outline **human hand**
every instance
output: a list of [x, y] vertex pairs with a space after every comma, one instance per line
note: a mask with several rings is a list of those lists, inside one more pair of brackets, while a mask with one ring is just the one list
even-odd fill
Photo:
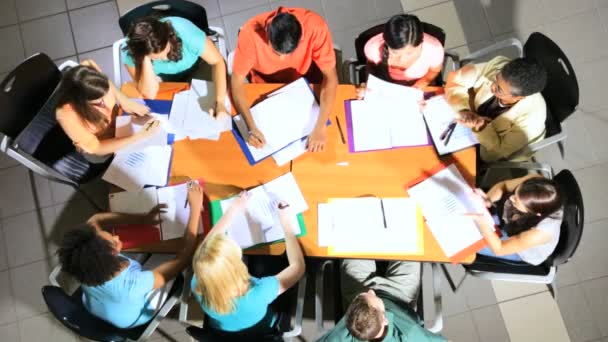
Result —
[[278, 204], [278, 209], [279, 219], [283, 227], [286, 228], [290, 225], [289, 224], [293, 218], [293, 212], [291, 208], [287, 202], [283, 201], [279, 201]]
[[411, 86], [418, 89], [423, 89], [429, 85], [429, 81], [421, 79], [418, 80]]
[[120, 104], [122, 108], [125, 112], [139, 116], [143, 116], [148, 115], [151, 113], [151, 109], [144, 104], [141, 103], [131, 99], [127, 99]]
[[145, 123], [143, 128], [137, 133], [141, 138], [147, 138], [152, 136], [158, 132], [159, 132], [161, 128], [160, 125], [160, 121], [155, 119], [151, 119]]
[[419, 109], [421, 112], [425, 109], [426, 105], [426, 101], [424, 98], [418, 101]]
[[256, 148], [263, 148], [266, 143], [265, 138], [261, 131], [260, 132], [256, 126], [255, 126], [250, 129], [248, 139], [247, 137], [247, 142], [252, 146]]
[[162, 222], [160, 215], [166, 212], [167, 204], [162, 203], [164, 204], [158, 204], [147, 213], [144, 216], [141, 223], [151, 225], [156, 225]]
[[212, 117], [217, 118], [221, 116], [222, 115], [229, 115], [229, 114], [226, 107], [224, 103], [217, 100], [214, 107], [209, 109], [209, 113]]
[[99, 66], [94, 60], [90, 59], [85, 59], [79, 64], [81, 65], [93, 68], [94, 69], [99, 72], [102, 72], [100, 67]]
[[310, 152], [320, 152], [324, 150], [326, 141], [327, 140], [326, 133], [326, 126], [321, 126], [323, 127], [316, 128], [312, 131], [308, 138], [308, 143], [307, 150]]
[[459, 124], [472, 129], [478, 131], [482, 130], [491, 120], [489, 118], [480, 116], [476, 113], [468, 110], [459, 112], [459, 116], [456, 120]]
[[200, 212], [202, 207], [203, 197], [203, 187], [196, 181], [190, 180], [192, 181], [188, 181], [187, 186], [188, 193], [187, 194], [187, 200], [191, 210], [191, 212]]
[[365, 96], [367, 89], [366, 83], [364, 82], [363, 82], [356, 88], [357, 98], [359, 100], [363, 99]]
[[477, 188], [473, 190], [474, 195], [478, 198], [475, 199], [477, 200], [484, 203], [483, 204], [486, 208], [490, 208], [492, 206], [492, 202], [489, 197], [482, 189], [478, 188]]
[[238, 196], [234, 199], [230, 205], [230, 208], [234, 210], [240, 211], [244, 211], [246, 209], [248, 202], [250, 198], [250, 194], [246, 191], [245, 190], [241, 192], [240, 192]]

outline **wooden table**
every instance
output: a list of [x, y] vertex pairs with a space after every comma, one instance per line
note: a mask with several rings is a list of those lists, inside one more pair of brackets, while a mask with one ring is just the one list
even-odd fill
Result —
[[[330, 115], [331, 125], [327, 128], [328, 140], [325, 151], [320, 153], [307, 153], [293, 161], [291, 169], [309, 205], [309, 210], [303, 214], [308, 234], [300, 239], [305, 255], [313, 257], [328, 257], [327, 248], [317, 246], [317, 203], [326, 202], [328, 198], [351, 197], [370, 195], [381, 197], [402, 197], [407, 195], [403, 186], [439, 164], [455, 162], [468, 183], [473, 185], [475, 178], [475, 148], [470, 148], [439, 159], [433, 146], [406, 148], [369, 152], [349, 153], [347, 144], [341, 142], [339, 126], [347, 139], [344, 101], [355, 98], [355, 88], [351, 85], [339, 85], [336, 99]], [[171, 181], [180, 181], [183, 177], [204, 178], [214, 189], [208, 189], [210, 200], [221, 198], [241, 187], [251, 187], [273, 179], [290, 170], [289, 165], [279, 168], [270, 158], [252, 167], [247, 162], [231, 132], [225, 132], [217, 143], [209, 140], [180, 141], [174, 144], [174, 157], [171, 169]], [[352, 257], [363, 258], [449, 262], [428, 228], [424, 227], [424, 255], [353, 255]], [[280, 84], [248, 84], [245, 89], [250, 103], [258, 101], [266, 94], [280, 87]], [[154, 251], [176, 251], [180, 245], [177, 241], [164, 241], [152, 246], [144, 246], [139, 250]], [[163, 84], [158, 99], [171, 99], [176, 89], [185, 90], [185, 85], [167, 83]], [[248, 251], [255, 254], [280, 254], [284, 252], [284, 243], [279, 243]], [[126, 86], [124, 91], [131, 96], [138, 96], [134, 88]], [[472, 262], [476, 255], [472, 255], [463, 262]]]

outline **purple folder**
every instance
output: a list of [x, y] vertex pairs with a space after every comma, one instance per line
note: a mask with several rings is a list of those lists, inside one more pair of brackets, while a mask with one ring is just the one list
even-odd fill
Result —
[[[356, 151], [354, 147], [354, 137], [353, 130], [352, 115], [351, 102], [352, 100], [345, 100], [345, 111], [346, 125], [348, 145], [350, 153], [370, 152], [375, 150]], [[393, 149], [407, 147], [414, 147], [427, 146], [432, 145], [432, 139], [427, 128], [427, 142], [423, 144], [418, 145], [396, 146], [384, 149], [377, 149], [380, 150]]]

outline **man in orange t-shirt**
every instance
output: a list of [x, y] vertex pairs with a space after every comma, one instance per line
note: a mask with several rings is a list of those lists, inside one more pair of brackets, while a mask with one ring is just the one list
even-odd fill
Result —
[[315, 152], [324, 150], [326, 139], [326, 123], [336, 95], [338, 82], [335, 56], [329, 28], [321, 16], [309, 10], [298, 8], [286, 8], [280, 7], [276, 10], [257, 15], [244, 24], [239, 33], [234, 59], [231, 81], [232, 96], [238, 111], [242, 113], [249, 130], [248, 143], [255, 147], [262, 147], [265, 143], [264, 136], [255, 125], [245, 96], [244, 85], [247, 77], [253, 82], [280, 83], [289, 83], [303, 76], [310, 82], [321, 83], [320, 100], [320, 114], [314, 129], [309, 136], [308, 150]]

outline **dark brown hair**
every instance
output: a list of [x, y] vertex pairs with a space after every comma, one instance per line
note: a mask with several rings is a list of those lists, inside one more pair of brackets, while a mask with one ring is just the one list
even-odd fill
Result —
[[376, 308], [370, 305], [364, 295], [360, 294], [352, 301], [345, 314], [346, 320], [346, 326], [351, 335], [360, 340], [368, 341], [374, 338], [379, 334], [383, 327], [382, 323], [383, 319], [382, 313]]
[[84, 122], [92, 124], [99, 129], [103, 129], [109, 122], [106, 116], [95, 106], [91, 105], [90, 101], [96, 100], [106, 95], [109, 90], [109, 81], [106, 75], [97, 71], [91, 67], [79, 65], [68, 70], [64, 75], [58, 89], [57, 100], [57, 109], [69, 103], [74, 109], [76, 113]]
[[520, 184], [515, 190], [515, 192], [522, 206], [526, 208], [528, 212], [521, 212], [515, 208], [512, 217], [506, 225], [505, 230], [509, 236], [512, 236], [535, 227], [544, 219], [552, 215], [563, 208], [565, 200], [564, 195], [557, 183], [552, 180], [538, 177], [528, 179]]
[[162, 22], [156, 17], [150, 16], [139, 19], [132, 24], [127, 35], [128, 40], [124, 49], [133, 60], [136, 68], [136, 79], [139, 79], [142, 64], [144, 57], [152, 53], [159, 53], [165, 49], [168, 42], [170, 45], [170, 50], [168, 54], [168, 59], [172, 61], [178, 61], [182, 59], [182, 40], [178, 37], [176, 32], [169, 21]]

